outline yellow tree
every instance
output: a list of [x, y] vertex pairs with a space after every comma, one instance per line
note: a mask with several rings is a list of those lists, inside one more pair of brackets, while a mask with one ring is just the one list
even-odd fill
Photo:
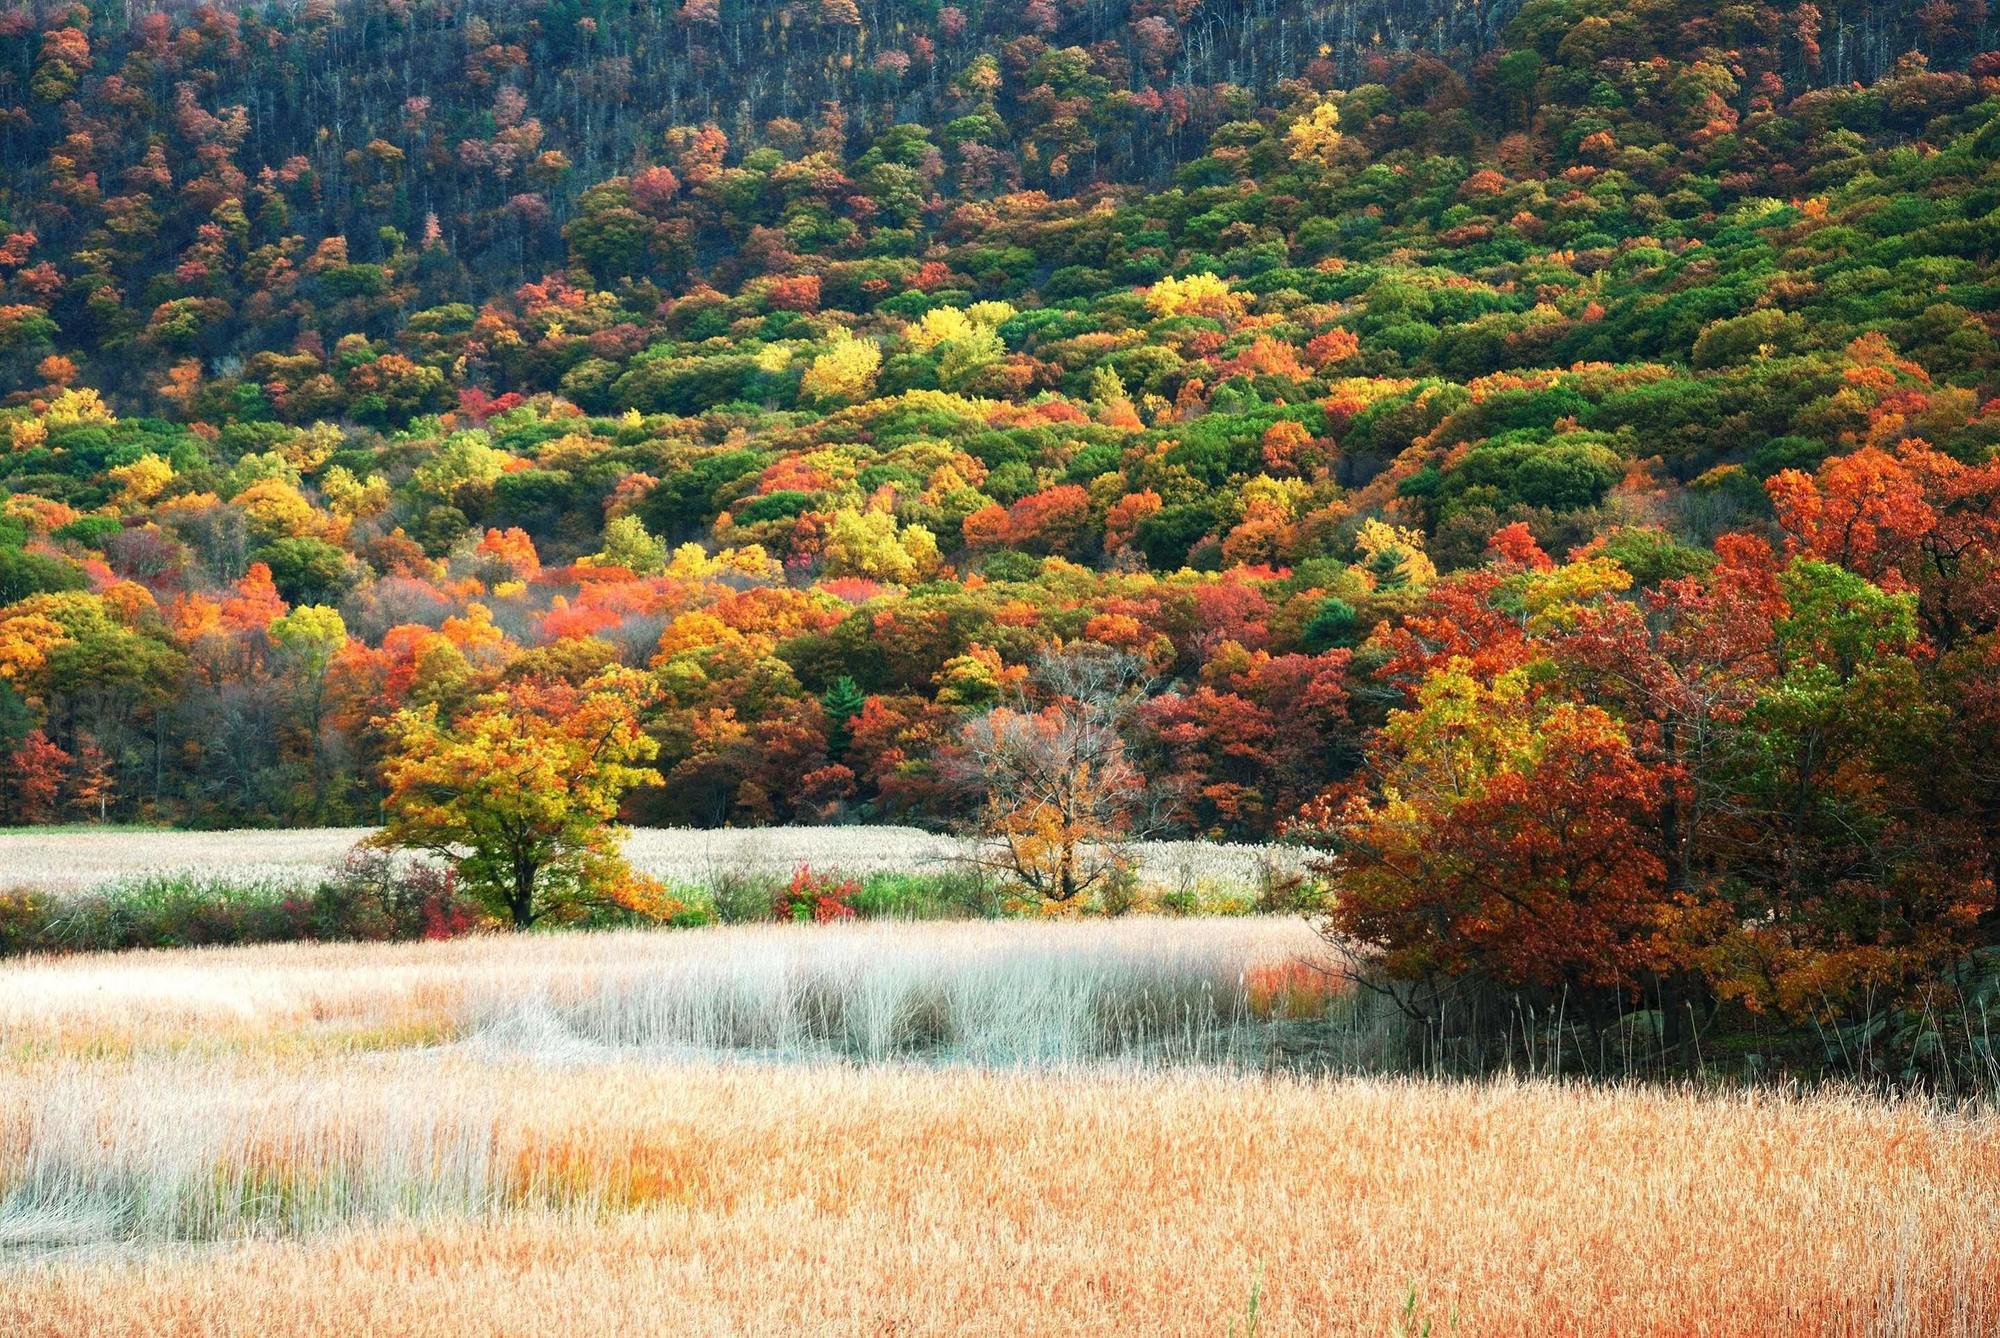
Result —
[[623, 830], [616, 822], [621, 799], [630, 788], [662, 779], [645, 763], [657, 755], [658, 745], [643, 729], [641, 715], [655, 692], [650, 678], [638, 671], [613, 667], [577, 686], [560, 681], [521, 680], [479, 697], [455, 722], [442, 720], [435, 704], [404, 710], [384, 722], [392, 749], [385, 766], [387, 825], [373, 840], [376, 845], [428, 851], [453, 861], [466, 885], [522, 930], [548, 916], [570, 914], [594, 901], [617, 901], [635, 880], [621, 853]]
[[316, 818], [323, 812], [325, 795], [325, 752], [322, 739], [329, 668], [348, 640], [346, 625], [338, 611], [330, 607], [307, 605], [272, 620], [265, 631], [293, 681], [301, 735], [307, 751], [312, 782], [311, 811]]
[[1295, 120], [1286, 131], [1287, 152], [1294, 162], [1310, 162], [1323, 167], [1329, 164], [1340, 140], [1338, 107], [1330, 101], [1321, 101]]
[[802, 377], [801, 390], [809, 399], [825, 404], [858, 403], [867, 399], [872, 392], [881, 362], [881, 353], [872, 341], [858, 338], [843, 328], [834, 326], [831, 342], [826, 351], [817, 356]]

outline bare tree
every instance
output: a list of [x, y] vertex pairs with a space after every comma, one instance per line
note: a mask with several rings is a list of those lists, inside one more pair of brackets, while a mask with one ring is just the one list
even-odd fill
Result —
[[1023, 690], [963, 726], [946, 774], [980, 801], [974, 818], [982, 865], [1012, 876], [1043, 898], [1065, 904], [1131, 868], [1131, 842], [1157, 828], [1166, 807], [1127, 755], [1122, 729], [1146, 692], [1145, 664], [1130, 653], [1087, 647], [1050, 652], [1041, 658]]

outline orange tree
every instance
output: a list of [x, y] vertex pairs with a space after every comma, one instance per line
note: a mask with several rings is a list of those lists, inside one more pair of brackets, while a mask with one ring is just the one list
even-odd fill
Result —
[[1055, 907], [1076, 906], [1083, 894], [1119, 876], [1130, 867], [1129, 843], [1153, 825], [1145, 778], [1128, 758], [1121, 730], [1142, 693], [1139, 661], [1127, 654], [1078, 648], [1044, 655], [1029, 684], [1040, 700], [1023, 695], [964, 723], [946, 769], [964, 791], [980, 800], [974, 827], [984, 844], [984, 861]]
[[1305, 818], [1331, 836], [1333, 855], [1323, 865], [1337, 886], [1329, 929], [1346, 941], [1378, 947], [1389, 975], [1408, 981], [1475, 978], [1513, 990], [1594, 992], [1639, 984], [1666, 965], [1672, 911], [1662, 864], [1650, 840], [1649, 821], [1660, 800], [1660, 772], [1637, 759], [1619, 722], [1595, 707], [1537, 699], [1530, 665], [1483, 682], [1464, 659], [1454, 659], [1423, 682], [1413, 709], [1391, 713], [1376, 763], [1379, 795], [1354, 795]]
[[635, 671], [612, 667], [577, 686], [563, 681], [518, 680], [480, 697], [454, 721], [442, 719], [435, 704], [400, 711], [384, 722], [391, 749], [384, 768], [387, 822], [374, 841], [378, 845], [431, 851], [452, 861], [469, 888], [521, 929], [552, 913], [569, 913], [594, 899], [616, 900], [634, 879], [619, 849], [623, 831], [616, 823], [621, 797], [634, 786], [660, 782], [659, 774], [645, 765], [659, 749], [642, 727], [642, 712], [654, 691], [648, 677]]

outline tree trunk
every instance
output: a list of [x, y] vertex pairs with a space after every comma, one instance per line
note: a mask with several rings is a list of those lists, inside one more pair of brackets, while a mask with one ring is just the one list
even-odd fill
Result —
[[518, 931], [530, 928], [534, 919], [533, 904], [534, 883], [538, 870], [533, 862], [517, 861], [515, 867], [515, 884], [509, 899], [513, 928]]

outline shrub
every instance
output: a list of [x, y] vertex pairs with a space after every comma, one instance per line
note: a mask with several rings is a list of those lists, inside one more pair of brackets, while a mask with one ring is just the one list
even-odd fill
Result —
[[45, 949], [47, 927], [52, 916], [52, 907], [46, 894], [28, 890], [0, 890], [0, 956], [17, 955]]
[[1138, 906], [1140, 891], [1138, 873], [1135, 865], [1129, 861], [1120, 861], [1107, 875], [1099, 893], [1099, 906], [1106, 915], [1119, 916], [1129, 913]]
[[316, 891], [310, 904], [311, 937], [331, 939], [389, 940], [450, 938], [479, 927], [485, 920], [475, 903], [462, 893], [453, 869], [424, 861], [407, 861], [385, 851], [357, 848], [349, 852]]
[[920, 873], [880, 871], [864, 875], [852, 904], [858, 917], [869, 919], [925, 919], [996, 918], [1001, 912], [996, 887], [984, 871], [975, 866]]
[[719, 869], [710, 874], [710, 892], [716, 918], [725, 924], [739, 924], [770, 919], [783, 887], [771, 876], [739, 869]]
[[451, 869], [432, 864], [401, 861], [382, 852], [358, 850], [345, 857], [317, 886], [307, 889], [272, 882], [232, 882], [220, 877], [184, 874], [154, 875], [63, 898], [26, 890], [0, 892], [0, 956], [34, 952], [75, 952], [306, 941], [378, 941], [450, 938], [484, 927], [487, 921], [461, 889]]
[[1267, 856], [1259, 860], [1255, 869], [1255, 888], [1254, 909], [1261, 914], [1289, 914], [1312, 913], [1321, 905], [1322, 890], [1317, 880], [1280, 861]]
[[1198, 885], [1191, 871], [1184, 868], [1177, 877], [1173, 885], [1162, 892], [1159, 899], [1160, 909], [1166, 914], [1178, 916], [1195, 915], [1200, 909], [1200, 899]]
[[853, 879], [841, 880], [827, 874], [815, 874], [809, 866], [801, 865], [788, 884], [773, 903], [774, 918], [783, 921], [822, 923], [853, 918], [857, 915], [855, 904], [861, 885]]

